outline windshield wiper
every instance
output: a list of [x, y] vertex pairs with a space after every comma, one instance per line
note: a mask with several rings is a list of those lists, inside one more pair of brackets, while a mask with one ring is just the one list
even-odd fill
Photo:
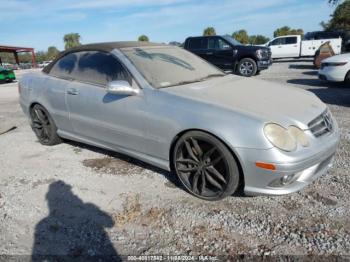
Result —
[[165, 88], [175, 86], [188, 84], [196, 82], [200, 82], [202, 80], [198, 79], [195, 79], [197, 80], [185, 81], [184, 81], [173, 84], [160, 87], [161, 88]]
[[218, 77], [225, 76], [225, 74], [211, 74], [207, 75], [207, 76], [200, 79], [199, 81], [203, 81], [213, 77]]
[[169, 85], [160, 87], [161, 88], [165, 88], [175, 86], [188, 84], [197, 82], [201, 82], [210, 78], [214, 77], [225, 76], [225, 74], [210, 74], [205, 77], [198, 79], [188, 81], [184, 81]]

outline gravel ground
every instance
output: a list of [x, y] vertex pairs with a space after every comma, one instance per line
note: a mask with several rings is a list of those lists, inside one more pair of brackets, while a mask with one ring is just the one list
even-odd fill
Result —
[[[0, 127], [15, 125], [17, 128], [0, 136], [0, 254], [10, 255], [53, 254], [57, 255], [68, 254], [76, 256], [101, 254], [124, 255], [170, 254], [175, 255], [235, 255], [239, 254], [262, 255], [292, 254], [297, 255], [318, 255], [325, 254], [350, 256], [350, 248], [350, 87], [322, 82], [317, 79], [317, 73], [312, 67], [310, 61], [299, 60], [275, 62], [269, 70], [261, 72], [258, 78], [280, 83], [281, 87], [290, 85], [312, 91], [328, 104], [340, 127], [341, 133], [341, 143], [336, 156], [334, 168], [301, 192], [279, 197], [230, 197], [218, 202], [205, 202], [191, 196], [182, 189], [173, 175], [133, 159], [100, 149], [71, 142], [64, 143], [53, 147], [46, 147], [39, 144], [19, 107], [16, 83], [0, 85]], [[17, 73], [20, 78], [23, 71]]]

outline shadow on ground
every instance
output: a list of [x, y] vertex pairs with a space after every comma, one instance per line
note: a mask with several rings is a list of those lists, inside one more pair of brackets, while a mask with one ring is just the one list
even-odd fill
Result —
[[320, 98], [324, 103], [342, 106], [350, 107], [350, 89], [343, 83], [336, 83], [328, 82], [317, 79], [291, 79], [286, 81], [287, 83], [306, 86], [308, 91], [312, 92]]
[[308, 69], [315, 69], [315, 66], [312, 64], [293, 64], [289, 65], [289, 68], [294, 69], [299, 69], [303, 70]]
[[273, 63], [287, 63], [300, 62], [298, 63], [303, 62], [313, 62], [313, 60], [311, 59], [306, 59], [308, 58], [303, 59], [299, 59], [299, 58], [294, 59], [290, 58], [292, 59], [273, 59]]
[[[82, 148], [98, 153], [105, 155], [107, 157], [115, 158], [116, 160], [120, 160], [125, 162], [131, 166], [126, 167], [130, 169], [134, 166], [144, 169], [147, 169], [151, 171], [162, 175], [172, 184], [181, 189], [186, 191], [178, 179], [176, 174], [173, 173], [151, 165], [140, 160], [112, 151], [92, 146], [78, 142], [67, 140], [65, 142], [75, 147]], [[101, 158], [101, 162], [105, 161], [103, 160], [105, 159]], [[127, 170], [123, 170], [123, 172], [127, 172]], [[97, 168], [98, 170], [98, 165]]]
[[50, 184], [46, 197], [48, 204], [49, 212], [48, 216], [41, 220], [35, 227], [35, 235], [34, 244], [32, 252], [32, 261], [58, 261], [65, 259], [77, 258], [86, 261], [98, 259], [106, 261], [121, 261], [121, 257], [117, 253], [104, 228], [113, 227], [114, 223], [112, 217], [95, 205], [90, 203], [85, 203], [77, 196], [73, 194], [71, 186], [61, 181], [57, 181]]

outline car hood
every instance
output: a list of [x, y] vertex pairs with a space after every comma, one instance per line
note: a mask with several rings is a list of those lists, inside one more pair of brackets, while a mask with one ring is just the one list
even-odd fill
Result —
[[319, 115], [326, 109], [326, 105], [317, 98], [313, 93], [297, 88], [281, 85], [266, 81], [232, 75], [228, 75], [224, 77], [213, 78], [207, 81], [161, 89], [165, 92], [199, 102], [209, 104], [255, 117], [260, 119], [265, 122], [275, 122], [284, 125], [296, 125], [303, 129], [307, 129], [308, 123]]
[[347, 54], [336, 55], [323, 60], [322, 62], [324, 63], [325, 62], [350, 62], [350, 53], [345, 53]]

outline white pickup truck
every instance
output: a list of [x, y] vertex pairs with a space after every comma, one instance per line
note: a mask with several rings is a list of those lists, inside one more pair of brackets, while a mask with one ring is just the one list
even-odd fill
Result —
[[272, 54], [271, 58], [286, 58], [309, 57], [313, 57], [320, 46], [325, 42], [329, 41], [336, 55], [341, 53], [342, 38], [327, 39], [317, 40], [301, 40], [301, 35], [288, 35], [284, 36], [277, 37], [266, 43], [265, 45], [270, 47]]

